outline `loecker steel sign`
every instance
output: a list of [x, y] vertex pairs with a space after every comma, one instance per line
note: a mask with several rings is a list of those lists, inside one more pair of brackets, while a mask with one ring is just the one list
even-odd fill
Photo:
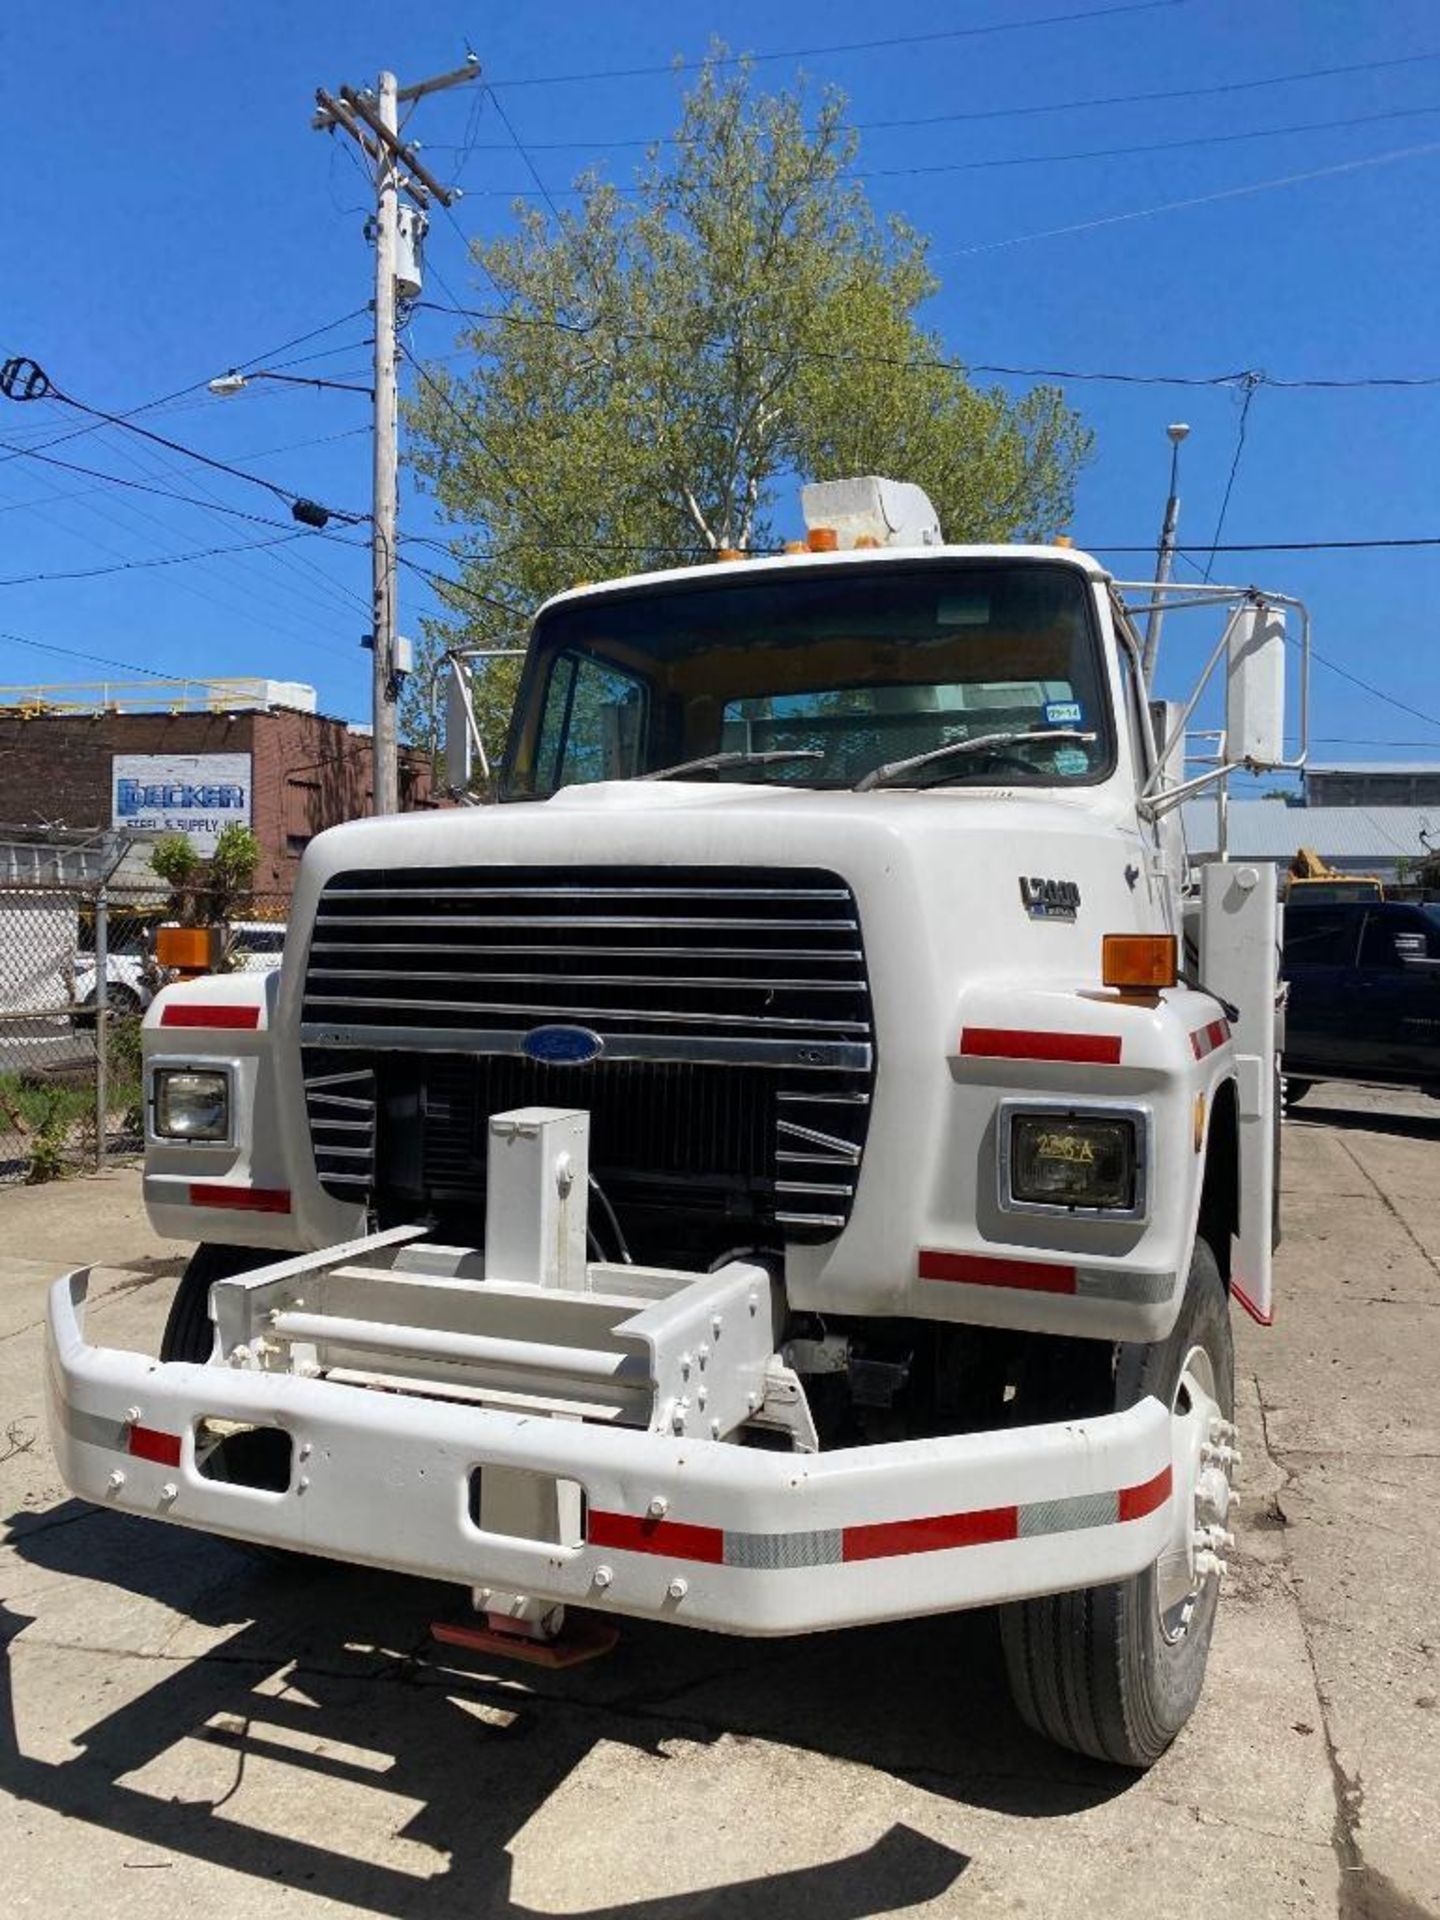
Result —
[[202, 855], [210, 854], [222, 829], [233, 822], [251, 824], [252, 762], [249, 753], [178, 755], [114, 755], [112, 759], [112, 824], [118, 829], [184, 832]]

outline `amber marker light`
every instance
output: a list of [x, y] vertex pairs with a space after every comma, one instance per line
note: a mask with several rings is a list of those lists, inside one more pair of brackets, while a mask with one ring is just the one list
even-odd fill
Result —
[[809, 551], [817, 553], [838, 551], [838, 530], [828, 527], [815, 527], [808, 530], [807, 543]]
[[1102, 956], [1103, 985], [1126, 992], [1148, 992], [1174, 986], [1178, 977], [1178, 941], [1172, 934], [1108, 934], [1103, 937]]

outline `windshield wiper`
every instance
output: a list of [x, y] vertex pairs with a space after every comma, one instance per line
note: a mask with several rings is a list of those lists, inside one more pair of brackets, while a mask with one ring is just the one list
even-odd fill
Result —
[[694, 771], [719, 770], [742, 765], [758, 765], [806, 759], [812, 760], [825, 758], [824, 750], [817, 749], [755, 751], [737, 750], [718, 752], [644, 774], [639, 778], [652, 781], [672, 778]]
[[1066, 728], [1031, 730], [1018, 729], [991, 733], [952, 742], [932, 750], [874, 768], [855, 783], [853, 791], [862, 792], [887, 784], [898, 776], [944, 759], [1031, 742], [1069, 742], [1092, 745], [1098, 737], [1095, 732]]

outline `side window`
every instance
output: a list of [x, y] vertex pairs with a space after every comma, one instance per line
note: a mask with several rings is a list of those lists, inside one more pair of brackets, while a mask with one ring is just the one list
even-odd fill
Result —
[[562, 654], [555, 662], [548, 685], [538, 741], [537, 762], [537, 792], [550, 793], [565, 785], [633, 777], [638, 768], [648, 704], [648, 690], [644, 682], [614, 667], [577, 654]]
[[1287, 911], [1284, 935], [1284, 960], [1287, 971], [1314, 966], [1348, 966], [1354, 964], [1359, 928], [1359, 916], [1345, 908], [1293, 907]]
[[1402, 966], [1407, 957], [1425, 957], [1427, 952], [1426, 929], [1418, 916], [1370, 912], [1367, 916], [1361, 942], [1359, 963], [1362, 967], [1396, 969]]
[[1128, 738], [1137, 785], [1144, 785], [1152, 770], [1140, 716], [1140, 697], [1137, 672], [1128, 647], [1117, 637], [1124, 709], [1121, 724]]

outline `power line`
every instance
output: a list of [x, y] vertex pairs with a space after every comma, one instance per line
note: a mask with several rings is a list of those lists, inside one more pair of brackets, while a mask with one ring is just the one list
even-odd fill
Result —
[[1127, 0], [1123, 3], [1076, 12], [1040, 16], [1029, 20], [1006, 20], [920, 33], [763, 52], [711, 57], [707, 60], [521, 77], [490, 83], [493, 87], [515, 88], [673, 75], [702, 66], [725, 67], [743, 64], [756, 65], [796, 59], [876, 51], [1028, 31], [1163, 10], [1185, 4], [1187, 0]]
[[271, 548], [309, 537], [307, 529], [297, 529], [268, 539], [249, 541], [188, 552], [120, 562], [105, 566], [57, 572], [41, 572], [0, 578], [0, 587], [89, 578], [127, 571], [169, 566], [242, 552], [250, 552]]
[[0, 630], [0, 640], [61, 656], [110, 667], [129, 673], [160, 679], [168, 677], [157, 669], [88, 652], [40, 641], [6, 630]]
[[[1221, 146], [1368, 125], [1440, 113], [1440, 105], [1426, 105], [1243, 131], [1189, 136], [1178, 139], [1062, 152], [980, 157], [950, 161], [848, 170], [836, 176], [842, 181], [924, 177], [1101, 160]], [[551, 193], [540, 178], [531, 155], [520, 149], [538, 190], [558, 220], [559, 212]], [[528, 189], [484, 188], [475, 197], [504, 198], [531, 197]], [[640, 190], [633, 187], [616, 187], [611, 190], [627, 196]], [[561, 192], [584, 195], [584, 188], [570, 188]]]
[[[123, 488], [151, 494], [262, 526], [290, 531], [285, 523], [240, 509], [69, 461], [32, 449], [14, 447], [0, 440], [0, 448], [47, 465]], [[350, 547], [357, 547], [364, 544], [315, 528], [317, 537]]]
[[[309, 330], [241, 363], [239, 368], [248, 368], [275, 357], [367, 314], [368, 308], [358, 308], [335, 320]], [[204, 387], [207, 382], [199, 380], [125, 411], [119, 418], [127, 422], [138, 414], [155, 411]], [[98, 430], [102, 422], [97, 421], [91, 425], [75, 429], [42, 444], [46, 446], [56, 445]], [[330, 353], [344, 349], [329, 349], [323, 354], [300, 357], [304, 359], [326, 357]], [[299, 360], [280, 364], [299, 364]]]
[[1048, 238], [1068, 236], [1110, 226], [1259, 193], [1440, 152], [1440, 142], [1431, 142], [1262, 181], [1179, 199], [1057, 227], [955, 249], [940, 258], [962, 258], [992, 252]]
[[[1087, 97], [1065, 101], [967, 109], [935, 114], [852, 122], [855, 132], [885, 131], [1036, 116], [1111, 107], [1215, 97], [1256, 90], [1440, 61], [1439, 51], [1299, 71], [1256, 79], [1233, 80], [1202, 86]], [[644, 150], [657, 145], [691, 145], [676, 135], [646, 138], [534, 141], [527, 143], [533, 151], [592, 151], [597, 148]], [[511, 142], [469, 142], [463, 151], [507, 151]], [[459, 147], [431, 146], [430, 151], [461, 151]]]
[[[1283, 390], [1348, 390], [1440, 387], [1440, 375], [1280, 378], [1252, 368], [1207, 375], [1025, 366], [939, 358], [874, 355], [844, 350], [786, 348], [790, 358], [846, 365], [884, 366], [899, 370], [942, 371], [1022, 379], [1062, 380], [1067, 382], [1225, 389], [1256, 385]], [[467, 306], [420, 301], [418, 310], [525, 328], [573, 333], [580, 338], [603, 329], [618, 339], [694, 349], [724, 344], [723, 336], [708, 336], [697, 341], [654, 331], [621, 327], [607, 328], [603, 321], [575, 322]]]
[[1240, 409], [1236, 442], [1230, 467], [1217, 518], [1216, 526], [1202, 578], [1207, 583], [1210, 579], [1218, 549], [1218, 543], [1223, 532], [1233, 490], [1246, 443], [1249, 414], [1260, 378], [1258, 374], [1247, 380]]
[[[369, 516], [320, 507], [265, 476], [253, 473], [138, 425], [133, 419], [82, 402], [52, 383], [34, 361], [11, 361], [5, 371], [10, 374], [17, 367], [31, 366], [36, 379], [44, 383], [44, 395], [110, 426], [122, 429], [156, 445], [233, 478], [261, 488], [290, 507], [295, 517], [320, 526], [331, 516], [355, 524], [361, 524]], [[8, 384], [4, 390], [11, 399], [18, 397]], [[324, 517], [317, 520], [311, 517], [318, 514]]]

